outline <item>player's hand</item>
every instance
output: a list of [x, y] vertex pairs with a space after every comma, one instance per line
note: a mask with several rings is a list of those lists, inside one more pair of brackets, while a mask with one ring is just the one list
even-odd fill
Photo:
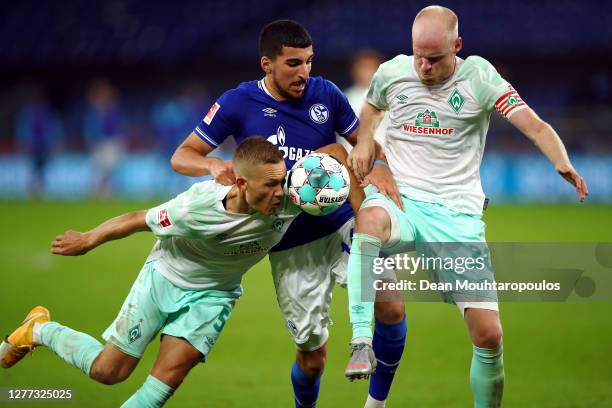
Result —
[[236, 180], [235, 175], [233, 171], [233, 165], [232, 161], [225, 161], [215, 158], [213, 159], [209, 165], [209, 171], [211, 175], [217, 183], [224, 185], [231, 185], [235, 184]]
[[376, 186], [379, 192], [393, 200], [399, 208], [403, 210], [403, 207], [399, 191], [390, 170], [388, 166], [383, 164], [375, 164], [369, 174], [365, 177], [361, 183], [361, 187], [365, 188], [369, 184]]
[[584, 179], [578, 174], [574, 168], [570, 166], [570, 167], [561, 168], [557, 168], [557, 172], [566, 180], [575, 187], [578, 196], [579, 202], [583, 203], [588, 194], [588, 188], [586, 183]]
[[375, 144], [373, 139], [369, 140], [362, 140], [354, 146], [349, 155], [347, 161], [348, 166], [360, 180], [363, 180], [370, 170], [375, 157]]
[[83, 233], [76, 231], [70, 230], [62, 234], [58, 235], [52, 243], [51, 253], [66, 256], [74, 256], [83, 255], [89, 251], [92, 247], [91, 242], [91, 238], [88, 233]]

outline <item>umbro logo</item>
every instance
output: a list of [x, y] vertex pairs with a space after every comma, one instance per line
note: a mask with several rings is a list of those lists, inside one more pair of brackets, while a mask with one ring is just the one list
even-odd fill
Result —
[[401, 94], [396, 97], [399, 101], [400, 104], [406, 104], [408, 99], [409, 99], [406, 95], [402, 94]]
[[264, 112], [264, 117], [276, 117], [277, 110], [276, 110], [272, 108], [268, 107], [261, 110]]

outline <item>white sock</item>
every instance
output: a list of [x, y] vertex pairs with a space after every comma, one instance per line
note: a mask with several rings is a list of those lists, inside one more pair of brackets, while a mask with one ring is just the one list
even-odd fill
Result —
[[42, 326], [48, 322], [41, 323], [37, 322], [35, 323], [34, 323], [32, 335], [33, 335], [33, 341], [38, 344], [41, 344], [41, 332]]
[[386, 400], [380, 401], [375, 399], [368, 394], [368, 397], [366, 402], [364, 406], [364, 408], [385, 408]]
[[357, 337], [351, 340], [351, 343], [354, 344], [365, 343], [371, 346], [372, 346], [372, 339], [371, 337], [367, 337], [363, 336], [361, 337]]

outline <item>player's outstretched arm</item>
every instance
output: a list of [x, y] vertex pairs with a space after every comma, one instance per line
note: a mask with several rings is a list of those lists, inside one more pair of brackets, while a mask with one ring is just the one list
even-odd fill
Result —
[[561, 176], [575, 187], [579, 201], [583, 202], [588, 194], [588, 188], [586, 182], [577, 172], [573, 167], [571, 163], [564, 145], [557, 133], [550, 125], [538, 117], [538, 116], [530, 107], [519, 111], [510, 116], [509, 121], [535, 144], [553, 164], [556, 170]]
[[70, 230], [57, 236], [53, 242], [51, 252], [55, 254], [67, 256], [74, 256], [83, 255], [98, 246], [108, 241], [113, 240], [120, 239], [130, 235], [135, 232], [150, 230], [146, 222], [146, 216], [147, 210], [128, 213], [108, 220], [97, 227], [87, 232], [81, 232]]
[[171, 159], [172, 168], [179, 173], [188, 176], [197, 177], [211, 174], [217, 183], [227, 185], [231, 185], [235, 183], [235, 177], [231, 161], [224, 161], [217, 158], [207, 156], [214, 148], [202, 141], [193, 131], [176, 150]]

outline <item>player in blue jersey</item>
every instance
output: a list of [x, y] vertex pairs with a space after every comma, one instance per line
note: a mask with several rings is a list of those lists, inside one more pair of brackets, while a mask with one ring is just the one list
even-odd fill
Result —
[[[214, 104], [192, 134], [179, 146], [172, 159], [172, 167], [180, 173], [191, 176], [212, 175], [217, 182], [230, 184], [234, 177], [231, 163], [207, 156], [230, 135], [239, 143], [250, 134], [262, 134], [282, 151], [288, 168], [310, 152], [335, 142], [337, 132], [354, 145], [359, 122], [346, 98], [333, 83], [320, 77], [310, 77], [313, 52], [311, 36], [300, 24], [289, 20], [280, 20], [268, 24], [261, 32], [259, 42], [262, 68], [266, 75], [263, 79], [243, 83], [223, 94]], [[303, 214], [296, 219], [281, 242], [271, 251], [269, 256], [279, 305], [297, 348], [296, 359], [291, 372], [297, 406], [314, 406], [318, 395], [319, 379], [325, 366], [329, 319], [329, 307], [335, 282], [345, 284], [351, 231], [354, 225], [354, 216], [350, 205], [346, 205], [326, 217], [315, 217]], [[403, 305], [399, 302], [396, 308], [387, 308], [384, 316], [377, 316], [395, 337], [399, 335], [402, 346], [397, 352], [401, 355], [405, 334]], [[399, 203], [399, 196], [388, 167], [381, 165], [375, 165], [367, 178]], [[349, 198], [354, 209], [359, 207], [362, 197], [356, 189]], [[386, 330], [382, 330], [374, 341], [385, 343]], [[384, 387], [389, 387], [392, 381], [383, 381]], [[383, 157], [378, 146], [376, 158]]]

